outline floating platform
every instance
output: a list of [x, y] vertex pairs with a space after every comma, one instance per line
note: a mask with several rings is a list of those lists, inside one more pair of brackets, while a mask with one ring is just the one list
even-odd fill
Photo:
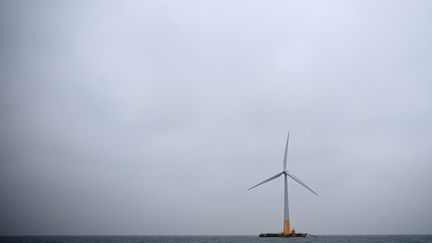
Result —
[[307, 233], [293, 233], [289, 234], [279, 233], [262, 233], [258, 236], [261, 237], [306, 237], [307, 235]]

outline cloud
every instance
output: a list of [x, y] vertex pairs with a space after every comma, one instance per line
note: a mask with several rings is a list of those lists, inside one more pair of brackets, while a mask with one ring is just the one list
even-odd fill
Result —
[[0, 189], [4, 199], [0, 205], [0, 234], [253, 234], [280, 229], [282, 220], [282, 182], [275, 182], [250, 193], [246, 189], [281, 169], [286, 131], [292, 131], [288, 167], [321, 195], [316, 199], [295, 184], [290, 184], [291, 215], [296, 229], [317, 234], [406, 233], [431, 233], [431, 196], [426, 187], [432, 182], [427, 172], [431, 170], [430, 138], [432, 134], [430, 66], [432, 34], [429, 29], [431, 4], [423, 1], [352, 2], [348, 3], [310, 1], [301, 3], [271, 2], [188, 1], [182, 2], [93, 1], [89, 2], [6, 1], [1, 3], [0, 26], [3, 34], [0, 43], [1, 56], [0, 109]]

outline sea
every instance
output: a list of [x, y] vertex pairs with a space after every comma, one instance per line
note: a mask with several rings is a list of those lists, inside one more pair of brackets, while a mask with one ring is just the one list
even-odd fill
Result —
[[432, 242], [432, 235], [347, 235], [321, 236], [309, 236], [305, 238], [260, 238], [257, 236], [0, 236], [0, 242], [11, 243], [142, 243], [226, 243], [269, 243], [288, 242], [311, 243], [327, 243], [325, 242], [343, 243], [347, 242], [372, 243], [390, 242], [401, 243], [409, 243], [414, 242], [419, 243], [428, 242]]

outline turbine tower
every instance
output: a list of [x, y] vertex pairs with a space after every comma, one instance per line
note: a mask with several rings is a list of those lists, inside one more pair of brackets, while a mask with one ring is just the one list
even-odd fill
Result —
[[[293, 236], [291, 233], [291, 229], [289, 217], [288, 191], [287, 179], [289, 177], [307, 189], [313, 193], [318, 196], [318, 194], [309, 187], [298, 178], [294, 175], [288, 172], [286, 168], [287, 164], [287, 155], [289, 139], [289, 131], [288, 133], [283, 162], [283, 171], [269, 178], [250, 188], [247, 190], [250, 190], [261, 185], [277, 178], [281, 176], [282, 175], [284, 175], [284, 217], [283, 232], [281, 236]], [[272, 234], [271, 236], [276, 236]]]

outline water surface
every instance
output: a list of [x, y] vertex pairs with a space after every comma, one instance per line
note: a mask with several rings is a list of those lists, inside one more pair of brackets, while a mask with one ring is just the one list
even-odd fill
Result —
[[328, 242], [341, 243], [349, 242], [370, 243], [392, 242], [397, 243], [406, 243], [415, 242], [419, 243], [428, 242], [432, 242], [432, 235], [356, 235], [354, 236], [312, 236], [304, 238], [260, 238], [256, 236], [0, 236], [0, 242], [15, 243], [72, 243], [143, 243], [208, 243], [243, 243], [290, 242], [313, 243], [324, 243]]

